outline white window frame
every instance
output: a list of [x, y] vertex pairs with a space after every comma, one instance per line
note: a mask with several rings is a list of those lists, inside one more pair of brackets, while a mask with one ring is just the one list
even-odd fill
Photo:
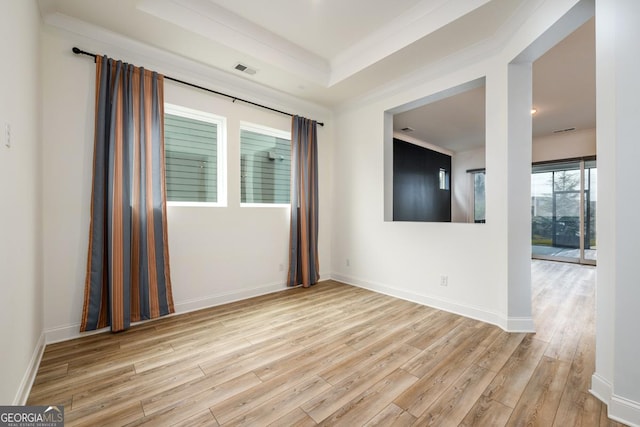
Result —
[[204, 207], [227, 207], [227, 121], [226, 117], [186, 107], [168, 103], [164, 103], [164, 113], [183, 117], [195, 120], [211, 123], [216, 125], [217, 135], [217, 175], [216, 179], [217, 183], [217, 202], [180, 201], [167, 201], [167, 206]]
[[[243, 130], [266, 135], [291, 141], [291, 132], [273, 128], [249, 122], [240, 121], [240, 130], [239, 134], [240, 148], [241, 152], [241, 135]], [[254, 208], [258, 207], [277, 208], [284, 208], [282, 207], [290, 208], [290, 203], [247, 203], [241, 202], [239, 206]]]

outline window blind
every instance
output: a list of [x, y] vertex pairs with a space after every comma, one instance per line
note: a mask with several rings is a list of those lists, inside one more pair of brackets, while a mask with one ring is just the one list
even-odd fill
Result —
[[290, 202], [291, 156], [290, 140], [247, 130], [241, 129], [241, 203], [275, 203], [286, 204]]
[[167, 200], [174, 201], [217, 202], [217, 134], [217, 124], [170, 114], [165, 114], [165, 153]]

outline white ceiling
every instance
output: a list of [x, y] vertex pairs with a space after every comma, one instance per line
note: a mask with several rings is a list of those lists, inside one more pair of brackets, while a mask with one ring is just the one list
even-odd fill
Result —
[[[573, 128], [579, 130], [596, 128], [595, 97], [595, 19], [592, 18], [548, 51], [533, 63], [533, 107], [538, 111], [532, 116], [533, 138], [553, 135], [555, 131]], [[485, 87], [481, 86], [394, 116], [394, 131], [402, 133], [414, 138], [457, 152], [470, 150], [484, 146], [485, 140]], [[409, 126], [414, 131], [404, 132], [400, 130]]]
[[[468, 151], [485, 145], [485, 84], [480, 86], [399, 114], [394, 115], [394, 131], [404, 134], [422, 141], [442, 147], [454, 152]], [[414, 131], [401, 131], [408, 127]]]
[[596, 68], [595, 45], [595, 18], [592, 18], [533, 63], [533, 103], [537, 111], [533, 119], [533, 131], [534, 137], [550, 135], [555, 131], [570, 128], [578, 130], [596, 128]]
[[[60, 26], [93, 38], [106, 32], [118, 34], [130, 40], [160, 49], [314, 103], [330, 108], [358, 98], [461, 51], [507, 38], [542, 0], [198, 0], [38, 0], [44, 22], [54, 26]], [[595, 118], [595, 95], [589, 90], [594, 72], [593, 47], [593, 24], [565, 41], [571, 45], [562, 52], [537, 61], [534, 68], [534, 101], [539, 110], [534, 120], [534, 132], [549, 133], [550, 129], [571, 127], [584, 128]], [[471, 111], [465, 115], [453, 99], [448, 104], [456, 113], [448, 117], [461, 117], [477, 114], [478, 109], [472, 105], [483, 100], [471, 93], [475, 100], [460, 99]], [[232, 68], [239, 62], [257, 70], [253, 77]], [[467, 126], [463, 140], [474, 140]], [[439, 138], [456, 136], [442, 131]]]
[[270, 31], [283, 39], [288, 40], [330, 62], [342, 52], [368, 37], [374, 32], [389, 24], [391, 19], [419, 6], [424, 10], [434, 9], [442, 1], [432, 0], [422, 2], [418, 0], [373, 1], [369, 0], [320, 0], [300, 1], [270, 0], [267, 7], [256, 7], [256, 2], [232, 0], [211, 0], [216, 4], [258, 26]]
[[[330, 107], [366, 94], [381, 85], [400, 78], [410, 72], [433, 63], [467, 47], [492, 38], [516, 15], [527, 13], [525, 5], [539, 0], [206, 0], [38, 0], [44, 21], [53, 25], [66, 25], [75, 21], [119, 34], [131, 39], [199, 62], [315, 103]], [[239, 61], [259, 71], [253, 77], [238, 73], [232, 69]], [[74, 30], [87, 31], [87, 25], [76, 25]]]

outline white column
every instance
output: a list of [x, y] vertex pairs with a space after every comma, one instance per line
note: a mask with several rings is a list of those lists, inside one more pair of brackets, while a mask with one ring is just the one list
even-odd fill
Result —
[[640, 322], [640, 271], [638, 264], [640, 257], [640, 229], [638, 221], [640, 210], [640, 191], [635, 177], [640, 154], [640, 57], [637, 53], [640, 45], [640, 3], [636, 0], [598, 0], [596, 5], [597, 104], [598, 202], [598, 277], [596, 297], [597, 310], [596, 317], [596, 372], [593, 377], [592, 387], [595, 394], [609, 404], [609, 416], [633, 425], [640, 425], [640, 336], [638, 329]]
[[532, 144], [532, 122], [531, 117], [532, 95], [532, 62], [508, 64], [508, 131], [507, 162], [508, 166], [507, 177], [507, 235], [508, 269], [508, 319], [511, 330], [531, 330], [532, 325], [531, 296], [531, 215], [530, 211]]

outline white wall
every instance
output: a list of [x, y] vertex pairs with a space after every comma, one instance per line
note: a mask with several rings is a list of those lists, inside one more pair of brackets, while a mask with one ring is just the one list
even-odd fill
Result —
[[[4, 134], [0, 138], [0, 357], [0, 404], [23, 404], [29, 389], [41, 348], [42, 316], [43, 305], [42, 294], [41, 246], [40, 167], [40, 142], [39, 123], [40, 119], [39, 62], [39, 15], [35, 1], [1, 1], [0, 6], [0, 55], [2, 62], [0, 69], [0, 130]], [[6, 123], [11, 127], [11, 148], [6, 148], [4, 132]]]
[[[532, 328], [530, 292], [530, 226], [528, 222], [531, 154], [531, 133], [529, 129], [528, 143], [508, 132], [515, 127], [513, 105], [517, 99], [509, 97], [510, 62], [546, 31], [578, 1], [546, 2], [504, 39], [505, 47], [493, 55], [481, 54], [471, 49], [448, 58], [430, 68], [414, 72], [403, 81], [393, 82], [379, 91], [341, 108], [336, 117], [336, 143], [334, 147], [334, 203], [335, 207], [332, 254], [334, 277], [347, 282], [427, 304], [497, 324], [509, 330], [528, 330]], [[487, 225], [479, 226], [456, 223], [412, 223], [385, 221], [384, 189], [389, 186], [389, 176], [383, 175], [388, 162], [384, 155], [391, 133], [383, 126], [389, 110], [483, 77], [486, 77], [486, 170]], [[440, 286], [440, 275], [449, 275], [448, 287]], [[530, 122], [530, 103], [521, 115]]]
[[451, 176], [452, 200], [451, 212], [452, 214], [452, 222], [473, 222], [473, 207], [470, 202], [474, 189], [471, 181], [471, 177], [467, 170], [474, 169], [480, 169], [485, 167], [485, 147], [455, 153], [452, 157], [452, 178]]
[[531, 212], [530, 208], [531, 178], [530, 166], [532, 161], [532, 125], [530, 113], [532, 102], [532, 62], [513, 62], [508, 64], [507, 75], [508, 107], [508, 118], [507, 127], [508, 131], [506, 184], [507, 190], [507, 250], [508, 262], [507, 291], [509, 316], [531, 318]]
[[[574, 132], [558, 134], [534, 138], [532, 145], [532, 162], [550, 161], [591, 156], [596, 156], [596, 129], [587, 129]], [[480, 148], [456, 153], [446, 152], [452, 156], [452, 222], [469, 222], [473, 212], [470, 209], [470, 194], [473, 190], [467, 170], [485, 168], [485, 148]], [[395, 137], [402, 137], [394, 134]]]
[[587, 129], [571, 132], [533, 138], [532, 157], [533, 162], [547, 161], [554, 160], [593, 156], [596, 156], [596, 129]]
[[[509, 81], [521, 80], [520, 88], [524, 89], [526, 69], [518, 70], [507, 65], [531, 45], [521, 63], [524, 67], [553, 44], [553, 33], [560, 34], [588, 19], [592, 5], [589, 1], [545, 1], [510, 39], [502, 52], [489, 59], [455, 59], [423, 72], [423, 80], [415, 73], [404, 82], [398, 82], [341, 110], [336, 119], [334, 201], [336, 208], [332, 251], [334, 276], [347, 282], [491, 321], [504, 326], [509, 325], [510, 317], [526, 311], [526, 292], [520, 281], [526, 281], [527, 270], [521, 266], [527, 257], [514, 258], [512, 246], [522, 249], [529, 239], [527, 214], [531, 161], [593, 155], [593, 129], [539, 141], [532, 148], [530, 137], [515, 131], [519, 122], [510, 118], [514, 113], [525, 121], [530, 107], [527, 91], [515, 97]], [[640, 195], [632, 175], [640, 155], [637, 124], [640, 107], [640, 57], [632, 54], [640, 42], [640, 3], [635, 0], [597, 1], [596, 19], [597, 69], [597, 148], [599, 179], [598, 200], [606, 208], [599, 211], [596, 372], [593, 377], [592, 391], [609, 405], [608, 416], [631, 425], [640, 425], [640, 344], [636, 327], [640, 323], [638, 273], [640, 230], [637, 225], [637, 213], [640, 209]], [[391, 135], [383, 126], [390, 123], [385, 111], [476, 78], [486, 75], [487, 87], [487, 224], [483, 227], [469, 227], [462, 224], [384, 222], [384, 194], [385, 140]], [[578, 6], [561, 25], [550, 27], [574, 6]], [[449, 287], [439, 287], [440, 274], [449, 274]], [[511, 108], [519, 103], [528, 104], [515, 111]], [[548, 28], [552, 31], [539, 38]]]
[[[49, 342], [76, 336], [79, 330], [86, 266], [91, 184], [93, 142], [95, 65], [90, 58], [77, 56], [70, 52], [75, 43], [83, 48], [127, 60], [167, 74], [239, 96], [244, 95], [199, 75], [188, 75], [179, 67], [180, 59], [158, 60], [152, 50], [137, 53], [82, 37], [54, 28], [45, 27], [43, 41], [43, 61], [47, 67], [43, 76], [44, 96], [43, 115], [44, 199], [44, 272], [46, 305], [44, 312], [45, 331]], [[240, 208], [240, 184], [239, 121], [245, 121], [289, 131], [291, 118], [170, 82], [165, 82], [165, 102], [213, 113], [227, 117], [228, 161], [228, 208], [168, 206], [168, 225], [171, 273], [176, 311], [182, 312], [283, 289], [285, 285], [288, 263], [289, 207]], [[327, 122], [327, 126], [318, 129], [319, 145], [320, 229], [319, 246], [321, 277], [328, 278], [331, 271], [330, 247], [331, 209], [331, 152], [332, 138], [331, 121], [327, 112], [319, 108], [306, 109], [293, 102], [283, 105], [281, 100], [257, 99], [268, 104], [278, 102], [277, 107]]]
[[[483, 226], [455, 223], [428, 223], [384, 221], [385, 112], [406, 103], [494, 73], [499, 64], [488, 60], [448, 72], [442, 77], [397, 90], [391, 95], [369, 99], [341, 110], [336, 119], [336, 143], [334, 147], [334, 204], [335, 208], [332, 252], [334, 277], [346, 282], [482, 319], [506, 327], [505, 264], [496, 261], [505, 250], [500, 237], [506, 235], [500, 217], [499, 207], [503, 192], [497, 186], [506, 170], [505, 166], [486, 164], [492, 171], [487, 184], [488, 224]], [[488, 125], [487, 145], [488, 155], [497, 150], [498, 139], [507, 135], [496, 135]], [[449, 287], [440, 286], [440, 275], [447, 275]], [[488, 94], [488, 106], [501, 102]]]
[[[509, 168], [529, 166], [509, 163], [508, 63], [577, 2], [573, 0], [545, 1], [493, 57], [466, 52], [414, 74], [404, 83], [395, 82], [381, 92], [344, 108], [330, 121], [328, 112], [318, 118], [334, 125], [321, 130], [321, 230], [331, 230], [331, 239], [321, 231], [321, 266], [324, 276], [330, 271], [335, 278], [509, 327], [512, 314], [506, 301], [510, 293], [509, 234], [522, 231], [520, 225], [509, 225], [513, 188], [508, 187]], [[37, 351], [42, 312], [50, 340], [74, 336], [79, 322], [84, 276], [92, 138], [93, 62], [69, 54], [72, 44], [126, 58], [131, 52], [48, 28], [43, 40], [43, 205], [39, 207], [38, 129], [31, 124], [38, 118], [37, 67], [37, 12], [33, 2], [0, 2], [0, 54], [13, 67], [2, 67], [0, 120], [10, 120], [17, 144], [9, 150], [0, 146], [0, 193], [4, 205], [0, 211], [1, 341], [13, 343], [9, 352], [2, 346], [0, 404], [19, 400], [30, 358]], [[610, 0], [597, 3], [598, 129], [599, 202], [609, 208], [600, 212], [598, 220], [599, 242], [596, 369], [592, 390], [610, 405], [608, 414], [640, 426], [640, 402], [637, 328], [640, 318], [635, 303], [640, 300], [640, 289], [637, 285], [638, 231], [634, 214], [640, 209], [640, 200], [630, 175], [640, 154], [635, 141], [638, 105], [640, 59], [632, 54], [640, 39], [637, 26], [640, 4], [635, 0]], [[480, 227], [457, 224], [392, 223], [384, 221], [384, 140], [392, 135], [384, 126], [384, 111], [483, 76], [487, 77], [487, 225]], [[174, 291], [179, 309], [187, 309], [275, 288], [269, 285], [283, 280], [284, 272], [275, 271], [282, 261], [285, 213], [277, 208], [262, 212], [238, 208], [238, 188], [230, 187], [229, 210], [170, 208], [169, 225]], [[167, 88], [167, 101], [214, 109], [218, 100], [178, 88]], [[275, 127], [285, 126], [280, 118], [233, 104], [227, 112], [230, 123], [249, 113]], [[40, 211], [43, 216], [45, 308], [40, 294], [42, 272], [38, 255]], [[188, 67], [176, 60], [176, 76], [189, 78]], [[131, 56], [151, 63], [156, 51]], [[260, 235], [259, 243], [247, 235], [244, 224]], [[449, 276], [449, 287], [439, 287], [441, 273]], [[319, 110], [310, 107], [299, 110], [313, 117]], [[276, 97], [283, 108], [298, 106]], [[549, 151], [537, 158], [535, 144], [533, 161], [550, 156]], [[230, 163], [230, 183], [238, 165]], [[259, 265], [255, 274], [244, 265]], [[194, 79], [207, 84], [206, 77], [196, 75]], [[224, 241], [224, 251], [211, 239]], [[191, 269], [184, 261], [198, 260]], [[21, 182], [16, 189], [7, 183]]]
[[598, 278], [596, 295], [597, 325], [596, 372], [593, 377], [592, 387], [595, 394], [609, 404], [609, 416], [632, 425], [640, 425], [640, 342], [638, 335], [640, 290], [638, 268], [640, 232], [636, 215], [640, 210], [640, 199], [635, 174], [640, 153], [638, 141], [638, 114], [640, 110], [640, 82], [638, 78], [640, 71], [640, 56], [632, 54], [640, 42], [640, 30], [637, 23], [640, 18], [640, 3], [635, 0], [611, 0], [596, 2], [597, 109], [598, 199], [600, 206], [598, 221]]

